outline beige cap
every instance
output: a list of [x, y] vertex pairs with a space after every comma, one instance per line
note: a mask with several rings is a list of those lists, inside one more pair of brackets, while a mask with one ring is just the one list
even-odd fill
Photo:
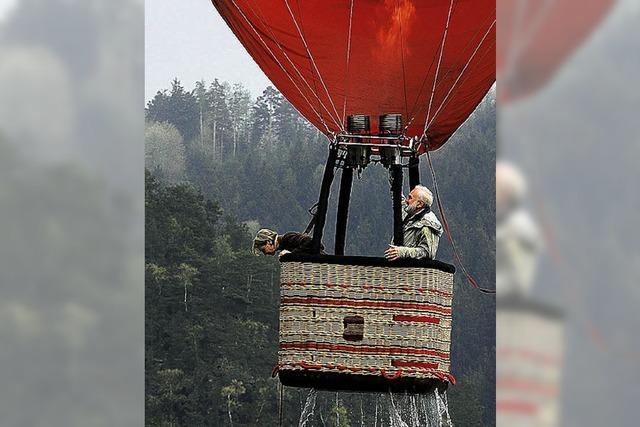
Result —
[[266, 244], [270, 242], [274, 242], [278, 234], [274, 231], [269, 229], [260, 229], [257, 233], [255, 238], [254, 238], [252, 250], [255, 255], [259, 255], [261, 253], [260, 248]]

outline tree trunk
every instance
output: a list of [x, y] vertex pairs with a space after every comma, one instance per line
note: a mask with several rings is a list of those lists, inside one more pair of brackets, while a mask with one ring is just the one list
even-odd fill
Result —
[[185, 312], [189, 311], [188, 310], [187, 305], [187, 284], [185, 281], [184, 286], [184, 304]]
[[251, 291], [251, 287], [253, 279], [253, 275], [251, 274], [247, 276], [247, 292], [246, 296], [247, 300], [249, 300]]
[[203, 115], [202, 107], [201, 105], [200, 112], [200, 139], [201, 147], [204, 147], [204, 134]]
[[219, 161], [223, 162], [224, 148], [224, 133], [222, 133], [219, 143]]
[[237, 142], [237, 130], [235, 126], [234, 125], [233, 140], [233, 156], [234, 160], [236, 158]]
[[214, 120], [213, 125], [213, 158], [215, 161], [216, 157], [216, 142], [217, 128], [217, 124], [216, 120]]
[[233, 426], [232, 416], [231, 409], [231, 401], [230, 394], [227, 396], [228, 400], [228, 413], [230, 424], [230, 426]]

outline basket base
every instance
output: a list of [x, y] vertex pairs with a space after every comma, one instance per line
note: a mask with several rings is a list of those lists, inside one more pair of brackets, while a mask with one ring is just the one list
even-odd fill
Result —
[[295, 387], [314, 388], [327, 391], [364, 392], [404, 392], [418, 394], [430, 393], [437, 389], [442, 392], [448, 388], [448, 382], [436, 379], [422, 379], [403, 377], [391, 380], [380, 376], [368, 375], [359, 375], [330, 372], [323, 372], [296, 370], [279, 370], [278, 375], [282, 384], [286, 386]]

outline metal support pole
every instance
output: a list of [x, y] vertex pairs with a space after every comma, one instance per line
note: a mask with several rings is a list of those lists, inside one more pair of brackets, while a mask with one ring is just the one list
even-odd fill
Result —
[[415, 186], [420, 184], [419, 157], [410, 156], [409, 159], [409, 182], [411, 191]]
[[401, 165], [391, 165], [390, 167], [391, 189], [393, 201], [393, 230], [394, 228], [393, 241], [394, 245], [398, 246], [402, 246], [404, 242], [402, 219], [402, 192], [403, 174]]
[[317, 211], [316, 213], [313, 233], [312, 248], [314, 253], [320, 253], [321, 245], [326, 218], [331, 185], [334, 177], [334, 170], [338, 152], [337, 147], [330, 147], [321, 185]]
[[340, 191], [337, 210], [336, 232], [335, 239], [335, 255], [344, 255], [344, 250], [346, 239], [349, 206], [353, 177], [353, 168], [349, 167], [344, 167], [342, 170], [340, 187]]

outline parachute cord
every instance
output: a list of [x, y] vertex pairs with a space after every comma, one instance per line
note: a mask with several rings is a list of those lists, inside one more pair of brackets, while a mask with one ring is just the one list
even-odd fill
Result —
[[455, 242], [451, 233], [450, 227], [448, 223], [440, 196], [435, 172], [428, 148], [426, 154], [430, 171], [431, 173], [436, 199], [443, 226], [448, 239], [451, 243], [456, 261], [461, 268], [467, 280], [472, 286], [480, 291], [480, 292], [488, 294], [494, 294], [496, 293], [495, 289], [490, 289], [481, 287], [468, 271], [463, 263]]

